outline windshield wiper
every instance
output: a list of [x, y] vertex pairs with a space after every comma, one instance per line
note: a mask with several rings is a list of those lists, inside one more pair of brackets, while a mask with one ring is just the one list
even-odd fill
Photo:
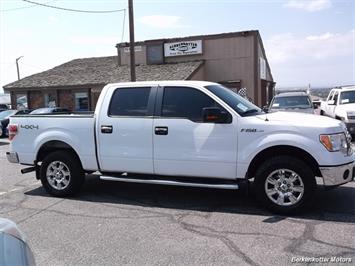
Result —
[[255, 109], [250, 109], [246, 111], [241, 114], [242, 115], [251, 114], [252, 113], [259, 112], [259, 110]]

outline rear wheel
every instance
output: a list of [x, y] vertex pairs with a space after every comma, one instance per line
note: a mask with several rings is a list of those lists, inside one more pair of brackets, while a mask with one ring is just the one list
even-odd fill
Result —
[[288, 156], [279, 156], [270, 159], [264, 162], [257, 171], [255, 177], [255, 187], [258, 199], [262, 204], [272, 211], [280, 213], [287, 213], [296, 212], [301, 209], [314, 193], [316, 186], [314, 174], [310, 167], [302, 161], [296, 158]]
[[57, 151], [52, 153], [45, 157], [42, 163], [40, 170], [40, 176], [41, 182], [46, 191], [50, 194], [56, 196], [63, 197], [75, 194], [79, 191], [84, 181], [85, 175], [80, 162], [76, 155], [69, 151]]

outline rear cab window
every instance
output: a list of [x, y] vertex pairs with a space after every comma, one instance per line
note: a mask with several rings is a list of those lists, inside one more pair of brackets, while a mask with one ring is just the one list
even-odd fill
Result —
[[117, 88], [114, 92], [112, 96], [108, 111], [108, 116], [120, 116], [137, 117], [148, 116], [148, 106], [151, 89], [150, 87], [134, 87], [132, 88]]

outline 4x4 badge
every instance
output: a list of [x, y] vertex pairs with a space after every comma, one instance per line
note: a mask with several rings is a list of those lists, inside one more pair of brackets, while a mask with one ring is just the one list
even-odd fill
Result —
[[21, 128], [33, 130], [31, 129], [37, 129], [38, 131], [39, 127], [38, 125], [20, 125], [20, 129]]

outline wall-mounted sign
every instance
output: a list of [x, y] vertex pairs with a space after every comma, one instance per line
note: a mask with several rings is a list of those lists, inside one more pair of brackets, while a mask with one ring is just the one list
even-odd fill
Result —
[[259, 60], [260, 77], [260, 79], [262, 79], [266, 80], [266, 63], [265, 59], [264, 59], [260, 57]]
[[179, 56], [187, 55], [202, 54], [202, 40], [197, 40], [195, 41], [186, 41], [171, 43], [165, 43], [164, 46], [164, 56], [166, 57]]
[[[134, 52], [141, 52], [142, 50], [142, 46], [135, 46], [134, 50], [136, 51]], [[124, 51], [125, 53], [129, 53], [130, 51], [130, 47], [124, 47]]]

